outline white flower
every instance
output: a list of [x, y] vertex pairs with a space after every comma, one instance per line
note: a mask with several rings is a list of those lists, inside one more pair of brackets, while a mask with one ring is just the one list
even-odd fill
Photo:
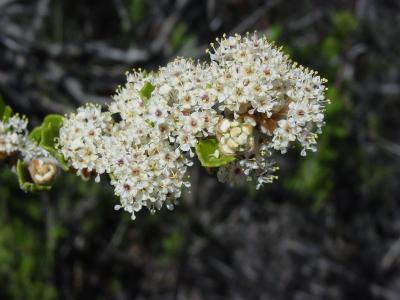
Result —
[[153, 102], [149, 105], [149, 120], [157, 124], [165, 123], [166, 119], [168, 116], [168, 110], [166, 106], [161, 103]]
[[176, 141], [181, 151], [186, 152], [190, 151], [192, 147], [193, 147], [196, 145], [197, 141], [194, 136], [192, 136], [189, 132], [183, 131], [178, 134]]

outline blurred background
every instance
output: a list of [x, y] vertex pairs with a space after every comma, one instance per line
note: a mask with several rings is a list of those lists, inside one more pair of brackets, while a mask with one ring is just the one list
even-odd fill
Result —
[[13, 109], [29, 116], [32, 126], [37, 125], [47, 113], [68, 113], [86, 102], [106, 103], [117, 86], [125, 81], [125, 72], [135, 67], [154, 69], [177, 56], [188, 56], [205, 59], [205, 50], [210, 42], [224, 33], [243, 33], [256, 30], [270, 37], [298, 62], [318, 71], [329, 80], [327, 124], [320, 139], [318, 152], [303, 159], [295, 148], [280, 163], [279, 180], [256, 192], [253, 187], [234, 189], [220, 183], [197, 167], [193, 171], [192, 192], [185, 195], [172, 213], [165, 209], [153, 216], [144, 210], [133, 223], [128, 214], [112, 210], [118, 200], [106, 184], [86, 183], [72, 175], [62, 175], [51, 192], [29, 195], [20, 191], [14, 174], [5, 168], [0, 168], [0, 299], [191, 299], [195, 300], [210, 299], [338, 299], [400, 299], [400, 102], [400, 2], [395, 0], [318, 1], [314, 0], [49, 0], [0, 0], [0, 94]]

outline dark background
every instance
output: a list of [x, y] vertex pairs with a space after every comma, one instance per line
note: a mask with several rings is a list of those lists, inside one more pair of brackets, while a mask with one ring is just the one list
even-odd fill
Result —
[[225, 33], [243, 33], [256, 30], [266, 34], [301, 64], [316, 70], [329, 80], [328, 95], [332, 102], [327, 111], [327, 125], [319, 141], [319, 151], [303, 159], [295, 148], [280, 161], [279, 180], [256, 192], [253, 188], [233, 189], [221, 184], [197, 167], [193, 170], [193, 192], [185, 194], [179, 206], [172, 213], [165, 209], [154, 215], [143, 211], [133, 223], [127, 213], [113, 211], [118, 200], [106, 184], [85, 183], [73, 175], [62, 175], [50, 193], [27, 195], [20, 191], [14, 174], [2, 167], [0, 171], [0, 299], [255, 299], [364, 299], [400, 299], [400, 207], [399, 203], [400, 143], [400, 42], [400, 2], [385, 0], [330, 1], [304, 0], [293, 1], [275, 0], [108, 0], [44, 0], [32, 1], [0, 0], [0, 94], [13, 109], [29, 116], [32, 126], [37, 125], [46, 114], [70, 112], [86, 102], [106, 103], [118, 85], [124, 83], [125, 71], [138, 67], [154, 69], [179, 55], [205, 59], [204, 50], [213, 39]]

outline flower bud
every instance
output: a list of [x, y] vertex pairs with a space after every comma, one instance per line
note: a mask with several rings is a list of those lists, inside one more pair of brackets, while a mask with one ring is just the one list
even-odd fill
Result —
[[224, 119], [219, 122], [216, 129], [217, 134], [217, 138], [220, 144], [220, 150], [223, 154], [231, 156], [231, 155], [248, 153], [253, 151], [255, 144], [253, 134], [253, 130], [256, 123], [253, 118], [250, 117], [246, 118], [240, 118], [236, 120], [231, 121], [228, 119]]
[[33, 159], [30, 164], [28, 169], [32, 179], [34, 183], [41, 185], [44, 185], [49, 184], [54, 180], [58, 173], [58, 169], [56, 165], [52, 162], [47, 160], [39, 159]]
[[238, 142], [237, 144], [236, 141], [232, 138], [231, 138], [225, 143], [229, 146], [228, 147], [234, 150], [236, 150], [239, 146]]
[[220, 147], [221, 152], [225, 155], [226, 155], [230, 156], [235, 155], [235, 150], [231, 149], [227, 144], [221, 144]]
[[237, 137], [241, 134], [242, 130], [240, 127], [235, 127], [230, 129], [230, 133], [231, 137]]

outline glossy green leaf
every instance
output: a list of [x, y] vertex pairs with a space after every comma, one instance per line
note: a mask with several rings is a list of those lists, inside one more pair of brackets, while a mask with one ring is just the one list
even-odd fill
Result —
[[48, 149], [52, 149], [56, 150], [56, 140], [59, 136], [59, 128], [56, 126], [52, 124], [48, 124], [42, 128], [40, 146], [48, 148]]
[[55, 127], [56, 128], [60, 129], [63, 123], [63, 116], [55, 114], [49, 114], [51, 115], [47, 115], [44, 120], [42, 125], [44, 126], [51, 125]]
[[150, 82], [146, 82], [143, 87], [140, 91], [140, 94], [143, 99], [146, 100], [150, 99], [151, 95], [155, 88]]
[[21, 189], [26, 192], [45, 191], [51, 190], [51, 186], [47, 185], [38, 185], [32, 182], [31, 179], [28, 169], [28, 166], [23, 161], [19, 160], [17, 162], [16, 171], [18, 179], [19, 184]]
[[40, 125], [39, 127], [35, 127], [29, 134], [29, 138], [34, 141], [38, 144], [40, 143], [42, 131], [42, 127]]
[[39, 126], [33, 129], [29, 135], [30, 138], [35, 141], [39, 144], [45, 145], [49, 147], [55, 147], [55, 140], [59, 135], [59, 131], [62, 125], [63, 121], [63, 116], [59, 115], [52, 114], [45, 117], [43, 123]]
[[227, 156], [222, 154], [219, 149], [219, 145], [218, 141], [214, 138], [209, 138], [211, 139], [200, 140], [196, 146], [196, 152], [199, 159], [203, 167], [220, 167], [228, 164], [232, 162], [236, 159], [234, 156]]

